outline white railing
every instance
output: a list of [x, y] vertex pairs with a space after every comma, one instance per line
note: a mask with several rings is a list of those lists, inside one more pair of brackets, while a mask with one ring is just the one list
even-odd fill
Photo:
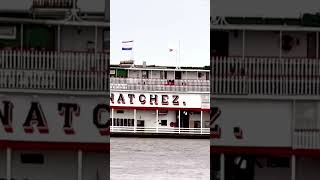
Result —
[[192, 86], [173, 86], [155, 85], [136, 85], [118, 84], [110, 84], [110, 89], [113, 90], [132, 90], [151, 91], [170, 91], [187, 92], [191, 92], [189, 91], [198, 92], [210, 92], [210, 87]]
[[33, 8], [72, 8], [73, 6], [73, 0], [33, 0]]
[[82, 71], [106, 71], [109, 63], [109, 59], [108, 54], [103, 53], [81, 52], [68, 52], [46, 51], [37, 51], [27, 50], [23, 51], [17, 50], [0, 50], [0, 69], [29, 70], [59, 70]]
[[154, 91], [180, 91], [185, 92], [190, 91], [205, 92], [209, 92], [210, 90], [210, 81], [208, 80], [174, 80], [174, 85], [168, 85], [168, 80], [158, 79], [147, 79], [127, 78], [111, 78], [110, 81], [110, 89], [113, 90], [133, 90]]
[[303, 129], [299, 130], [295, 130], [294, 134], [293, 143], [293, 148], [296, 149], [320, 149], [320, 129]]
[[196, 135], [200, 134], [210, 134], [210, 128], [176, 128], [158, 127], [159, 128], [153, 127], [143, 127], [125, 126], [111, 126], [110, 128], [111, 132], [115, 132], [132, 133], [159, 133], [178, 134], [192, 134]]
[[320, 63], [318, 59], [296, 58], [269, 58], [249, 57], [245, 58], [237, 57], [216, 57], [212, 59], [212, 77], [211, 90], [212, 94], [233, 95], [320, 95]]
[[[112, 77], [110, 82], [116, 84], [129, 84], [148, 85], [166, 85], [168, 84], [168, 80], [166, 79], [151, 79], [133, 78], [116, 78]], [[174, 80], [174, 85], [179, 86], [208, 86], [210, 85], [210, 81], [208, 80], [201, 80], [189, 79], [186, 79], [182, 80]]]
[[109, 76], [107, 69], [108, 68], [109, 58], [107, 54], [100, 53], [74, 52], [60, 52], [34, 51], [25, 51], [3, 50], [0, 53], [0, 88], [3, 89], [9, 88], [10, 89], [33, 89], [56, 90], [66, 90], [89, 91], [104, 91], [108, 90]]

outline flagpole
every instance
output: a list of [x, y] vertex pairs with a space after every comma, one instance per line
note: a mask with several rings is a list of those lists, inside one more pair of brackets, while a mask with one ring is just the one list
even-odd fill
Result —
[[179, 55], [178, 64], [178, 68], [180, 68], [180, 39], [179, 41]]
[[175, 50], [176, 64], [176, 70], [178, 67], [178, 58], [177, 53], [178, 55], [177, 50]]
[[131, 55], [131, 59], [129, 60], [133, 60], [133, 54], [134, 44], [134, 40], [132, 40], [132, 44]]

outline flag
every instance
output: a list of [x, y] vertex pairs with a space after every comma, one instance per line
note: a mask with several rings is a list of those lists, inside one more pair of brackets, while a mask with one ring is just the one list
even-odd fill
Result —
[[129, 41], [122, 41], [122, 50], [132, 50], [133, 48], [133, 40]]

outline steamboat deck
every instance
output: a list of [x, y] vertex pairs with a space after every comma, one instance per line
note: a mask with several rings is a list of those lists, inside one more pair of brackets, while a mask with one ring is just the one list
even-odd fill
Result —
[[209, 80], [209, 71], [203, 68], [185, 68], [177, 69], [172, 67], [137, 65], [132, 63], [123, 65], [123, 64], [111, 66], [110, 75], [111, 77], [110, 82], [111, 96], [110, 94], [111, 116], [111, 125], [110, 130], [112, 136], [166, 137], [204, 138], [209, 138], [209, 91], [210, 87]]

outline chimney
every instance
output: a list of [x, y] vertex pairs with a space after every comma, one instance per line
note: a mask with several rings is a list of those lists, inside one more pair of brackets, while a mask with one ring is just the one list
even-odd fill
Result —
[[143, 68], [146, 68], [147, 64], [146, 66], [146, 61], [143, 61]]

